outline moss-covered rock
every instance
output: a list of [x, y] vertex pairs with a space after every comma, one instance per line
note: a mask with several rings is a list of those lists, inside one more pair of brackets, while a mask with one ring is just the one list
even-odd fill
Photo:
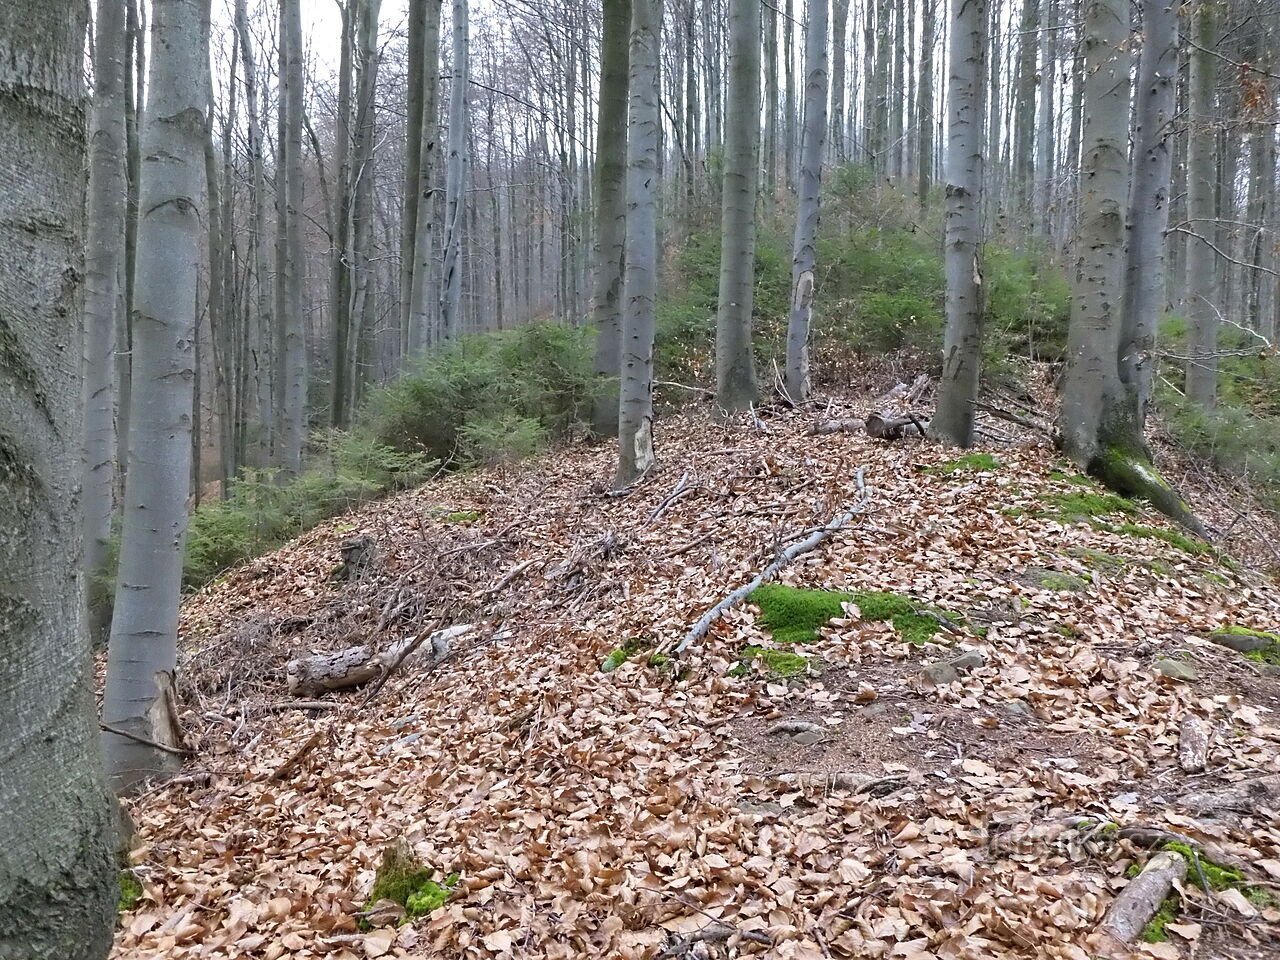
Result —
[[1058, 592], [1083, 592], [1088, 588], [1089, 584], [1081, 578], [1065, 572], [1044, 568], [1033, 568], [1026, 569], [1022, 576], [1023, 581], [1030, 585], [1043, 589]]
[[387, 900], [403, 906], [408, 917], [424, 916], [443, 905], [453, 893], [460, 879], [458, 873], [451, 874], [442, 881], [434, 880], [435, 871], [425, 866], [403, 839], [397, 839], [385, 848], [364, 908], [368, 910], [380, 901]]

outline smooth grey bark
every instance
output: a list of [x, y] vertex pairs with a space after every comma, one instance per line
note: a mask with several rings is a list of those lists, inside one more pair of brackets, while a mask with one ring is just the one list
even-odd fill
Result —
[[128, 0], [126, 26], [128, 34], [126, 113], [126, 172], [128, 184], [123, 275], [124, 301], [117, 330], [116, 421], [117, 454], [116, 459], [116, 493], [117, 503], [123, 498], [123, 482], [127, 467], [127, 439], [131, 389], [132, 322], [135, 287], [136, 243], [138, 216], [138, 188], [141, 164], [139, 126], [144, 94], [145, 52], [145, 11], [140, 0]]
[[761, 11], [764, 22], [763, 36], [764, 52], [764, 115], [763, 148], [761, 152], [761, 164], [763, 176], [765, 210], [771, 216], [778, 176], [778, 160], [779, 80], [778, 19], [776, 7], [771, 3], [762, 6]]
[[1052, 235], [1052, 197], [1055, 172], [1057, 60], [1059, 25], [1058, 0], [1045, 0], [1046, 6], [1045, 16], [1046, 26], [1042, 38], [1042, 64], [1040, 72], [1040, 93], [1037, 126], [1037, 154], [1035, 166], [1034, 228], [1036, 236], [1047, 241]]
[[849, 157], [844, 131], [846, 88], [847, 46], [846, 41], [849, 0], [832, 0], [831, 28], [832, 61], [830, 67], [830, 109], [829, 113], [830, 133], [828, 140], [833, 160], [844, 163]]
[[755, 216], [759, 138], [761, 37], [758, 0], [729, 0], [730, 68], [727, 113], [734, 120], [726, 125], [725, 162], [722, 197], [721, 258], [715, 346], [717, 403], [726, 412], [745, 410], [758, 398], [751, 336], [754, 284]]
[[0, 4], [0, 198], [0, 352], [0, 614], [0, 811], [0, 957], [27, 960], [102, 960], [110, 950], [118, 890], [109, 799], [103, 787], [91, 696], [93, 677], [83, 606], [81, 483], [81, 243], [84, 226], [85, 95], [82, 75], [87, 6], [76, 0], [46, 0], [38, 5]]
[[805, 40], [805, 87], [803, 133], [796, 222], [793, 245], [792, 294], [788, 327], [785, 380], [788, 393], [793, 401], [799, 403], [807, 398], [810, 391], [809, 342], [810, 319], [816, 281], [816, 240], [820, 216], [821, 173], [827, 125], [826, 108], [828, 93], [827, 32], [828, 0], [809, 0]]
[[952, 0], [947, 142], [945, 165], [947, 207], [945, 223], [946, 325], [936, 413], [929, 425], [929, 435], [945, 443], [966, 447], [972, 445], [974, 416], [980, 380], [983, 315], [982, 267], [984, 129], [988, 12], [986, 0]]
[[629, 102], [627, 146], [625, 247], [626, 252], [622, 324], [621, 373], [619, 392], [618, 465], [614, 483], [617, 488], [625, 487], [649, 470], [654, 463], [652, 386], [658, 261], [656, 209], [658, 184], [658, 140], [661, 121], [658, 98], [659, 38], [661, 27], [661, 6], [659, 0], [633, 0], [629, 53]]
[[1165, 308], [1166, 261], [1165, 237], [1169, 221], [1169, 192], [1172, 169], [1172, 143], [1178, 58], [1177, 11], [1174, 0], [1142, 0], [1143, 41], [1138, 68], [1132, 170], [1128, 215], [1129, 230], [1126, 260], [1124, 309], [1119, 348], [1120, 375], [1130, 412], [1140, 425], [1145, 423], [1157, 360], [1155, 352], [1158, 325]]
[[115, 513], [117, 437], [115, 416], [116, 340], [124, 299], [122, 287], [127, 188], [125, 162], [126, 143], [125, 62], [129, 40], [126, 29], [127, 14], [124, 0], [99, 0], [94, 49], [95, 84], [89, 146], [89, 170], [85, 251], [84, 485], [85, 573], [88, 580], [89, 630], [96, 643], [105, 640], [110, 618], [110, 573], [112, 524]]
[[600, 388], [593, 405], [592, 426], [594, 435], [603, 437], [615, 434], [618, 428], [618, 378], [620, 370], [622, 307], [626, 230], [627, 117], [631, 0], [605, 0], [602, 17], [601, 63], [596, 148], [596, 220], [594, 262], [594, 322], [596, 333], [594, 369]]
[[[797, 130], [798, 126], [797, 113], [799, 95], [796, 89], [794, 59], [794, 33], [793, 0], [785, 0], [783, 13], [784, 53], [784, 76], [785, 96], [783, 101], [784, 173], [787, 188], [792, 191], [796, 190], [798, 143]], [[689, 68], [692, 72], [692, 61]]]
[[1129, 91], [1129, 8], [1127, 0], [1089, 0], [1085, 7], [1083, 125], [1081, 147], [1081, 190], [1075, 248], [1077, 257], [1062, 407], [1059, 422], [1065, 453], [1082, 467], [1089, 468], [1117, 442], [1132, 447], [1134, 423], [1126, 415], [1118, 359], [1124, 274], [1125, 216], [1128, 189]]
[[934, 125], [936, 121], [934, 99], [934, 49], [936, 41], [936, 10], [938, 0], [923, 0], [922, 21], [922, 37], [918, 92], [918, 127], [917, 132], [918, 154], [918, 172], [917, 193], [920, 206], [925, 208], [933, 185], [934, 155]]
[[1023, 0], [1018, 43], [1018, 66], [1014, 93], [1016, 100], [1013, 153], [1014, 216], [1020, 225], [1030, 215], [1033, 190], [1035, 134], [1036, 127], [1037, 51], [1039, 44], [1040, 0]]
[[253, 313], [246, 330], [245, 377], [246, 416], [256, 419], [258, 426], [250, 460], [258, 468], [268, 467], [274, 429], [272, 375], [273, 335], [272, 290], [267, 261], [267, 196], [256, 68], [245, 0], [236, 0], [234, 17], [245, 86], [249, 156], [252, 174], [250, 186], [251, 221], [249, 241], [252, 251], [254, 299]]
[[[205, 212], [203, 146], [205, 103], [201, 0], [154, 0], [152, 6], [151, 63], [143, 131], [133, 353], [133, 395], [119, 568], [102, 715], [109, 724], [161, 743], [174, 744], [178, 737], [171, 700], [190, 473], [195, 329], [202, 223]], [[104, 737], [108, 773], [118, 790], [131, 787], [143, 778], [175, 769], [174, 755], [108, 732]]]
[[283, 286], [283, 316], [277, 318], [280, 337], [279, 374], [282, 388], [278, 392], [280, 430], [277, 462], [286, 476], [296, 476], [301, 472], [306, 423], [307, 373], [305, 336], [306, 322], [302, 280], [305, 266], [301, 224], [304, 193], [302, 146], [303, 80], [303, 49], [299, 0], [282, 0], [282, 88], [281, 93], [284, 135], [282, 144], [284, 193], [284, 256], [278, 272], [279, 281]]
[[433, 314], [438, 305], [430, 295], [434, 265], [435, 227], [435, 169], [439, 151], [439, 58], [442, 0], [425, 0], [426, 12], [421, 69], [423, 73], [418, 176], [414, 184], [406, 184], [406, 190], [414, 189], [418, 197], [415, 213], [415, 233], [409, 314], [409, 356], [417, 356], [425, 349]]
[[440, 3], [427, 0], [409, 0], [407, 24], [407, 72], [405, 105], [406, 113], [405, 171], [400, 234], [400, 352], [407, 356], [410, 351], [413, 276], [416, 262], [417, 214], [421, 193], [417, 188], [421, 175], [424, 117], [423, 100], [426, 71], [425, 51], [428, 28], [429, 7], [435, 7], [438, 15]]
[[1215, 255], [1205, 238], [1213, 239], [1213, 222], [1215, 218], [1215, 144], [1212, 132], [1216, 126], [1215, 95], [1217, 61], [1214, 56], [1216, 33], [1215, 0], [1198, 0], [1192, 12], [1188, 122], [1191, 128], [1188, 140], [1187, 173], [1187, 215], [1190, 233], [1186, 249], [1189, 343], [1186, 389], [1188, 399], [1206, 409], [1215, 406], [1217, 386], [1217, 292]]
[[447, 150], [445, 214], [441, 284], [441, 325], [443, 338], [451, 338], [458, 334], [462, 302], [463, 238], [466, 203], [466, 143], [469, 67], [468, 0], [452, 0], [453, 54]]
[[348, 425], [350, 409], [349, 363], [352, 319], [351, 314], [351, 136], [352, 130], [351, 95], [355, 34], [355, 22], [360, 0], [346, 0], [341, 7], [341, 33], [334, 131], [334, 159], [336, 180], [333, 198], [334, 209], [330, 251], [331, 365], [330, 421], [334, 427], [343, 428]]

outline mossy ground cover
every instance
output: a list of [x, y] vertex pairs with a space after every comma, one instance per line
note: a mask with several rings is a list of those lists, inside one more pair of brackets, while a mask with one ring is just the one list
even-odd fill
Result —
[[740, 677], [749, 675], [753, 672], [757, 661], [764, 666], [769, 675], [778, 678], [791, 678], [804, 675], [809, 669], [810, 658], [788, 651], [770, 649], [750, 644], [741, 651], [739, 662], [729, 672], [730, 676]]
[[[1188, 868], [1186, 886], [1217, 892], [1236, 888], [1252, 903], [1261, 906], [1269, 905], [1274, 899], [1266, 888], [1252, 886], [1246, 883], [1243, 874], [1238, 870], [1215, 863], [1207, 858], [1197, 849], [1186, 843], [1171, 840], [1160, 848], [1165, 851], [1176, 853], [1186, 861]], [[1163, 903], [1144, 929], [1140, 937], [1144, 942], [1153, 943], [1165, 942], [1168, 938], [1166, 926], [1177, 919], [1180, 902], [1178, 894], [1171, 894]], [[1131, 879], [1141, 873], [1141, 865], [1134, 863], [1125, 874]]]
[[856, 605], [863, 620], [891, 622], [904, 641], [918, 645], [929, 642], [942, 627], [941, 615], [925, 610], [908, 598], [898, 594], [876, 591], [843, 592], [797, 588], [781, 584], [765, 584], [752, 593], [749, 599], [761, 609], [760, 621], [779, 643], [808, 643], [817, 639], [819, 629], [830, 620], [842, 614], [844, 602]]
[[460, 880], [460, 874], [451, 873], [441, 881], [435, 880], [435, 872], [421, 863], [403, 842], [398, 842], [387, 849], [377, 871], [374, 884], [366, 901], [366, 911], [382, 900], [389, 900], [404, 907], [407, 918], [425, 916], [444, 904], [454, 892]]
[[141, 884], [131, 870], [120, 870], [119, 879], [118, 911], [122, 913], [132, 910], [136, 905], [144, 892]]
[[997, 470], [1002, 466], [1002, 462], [994, 455], [987, 453], [971, 453], [952, 460], [945, 461], [936, 465], [925, 468], [925, 472], [936, 475], [949, 475], [954, 473], [971, 471], [980, 472], [989, 472]]

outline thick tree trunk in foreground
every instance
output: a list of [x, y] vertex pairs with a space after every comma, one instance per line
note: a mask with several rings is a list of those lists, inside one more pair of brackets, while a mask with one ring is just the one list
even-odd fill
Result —
[[85, 246], [85, 478], [84, 482], [85, 568], [89, 601], [89, 630], [95, 641], [105, 640], [109, 625], [110, 610], [108, 577], [115, 492], [117, 442], [115, 424], [116, 337], [123, 297], [121, 286], [127, 188], [125, 165], [126, 137], [125, 62], [128, 41], [124, 0], [100, 0], [97, 10], [94, 63], [95, 83], [89, 157], [88, 219]]
[[809, 364], [809, 327], [816, 277], [816, 240], [820, 214], [821, 175], [827, 119], [826, 114], [828, 76], [827, 51], [827, 0], [809, 0], [805, 55], [806, 78], [799, 192], [793, 248], [792, 297], [787, 336], [786, 387], [791, 399], [797, 403], [807, 399], [810, 387]]
[[1129, 204], [1129, 232], [1126, 267], [1124, 308], [1119, 349], [1120, 372], [1129, 413], [1140, 426], [1145, 423], [1156, 364], [1156, 332], [1164, 311], [1166, 274], [1165, 236], [1169, 220], [1169, 188], [1172, 169], [1172, 141], [1177, 71], [1177, 11], [1173, 0], [1142, 0], [1144, 37], [1137, 80], [1136, 129], [1134, 133], [1133, 172]]
[[454, 337], [460, 333], [462, 285], [462, 235], [465, 219], [466, 143], [469, 65], [468, 50], [468, 0], [453, 0], [453, 64], [450, 95], [446, 181], [445, 227], [441, 284], [441, 333], [444, 338]]
[[[133, 366], [134, 378], [129, 442], [130, 467], [127, 479], [117, 588], [103, 707], [104, 721], [135, 734], [173, 746], [178, 736], [167, 705], [176, 658], [176, 638], [190, 472], [196, 299], [203, 217], [205, 213], [203, 143], [205, 97], [200, 0], [156, 0], [153, 5], [152, 59], [143, 135]], [[118, 787], [127, 788], [148, 775], [172, 771], [175, 756], [130, 739], [106, 733], [107, 770]]]
[[948, 101], [948, 141], [945, 163], [947, 203], [945, 230], [946, 288], [946, 328], [936, 413], [930, 424], [931, 435], [943, 442], [965, 447], [972, 444], [975, 409], [979, 386], [982, 338], [982, 210], [985, 94], [988, 16], [986, 0], [953, 0]]
[[438, 103], [439, 99], [439, 58], [442, 0], [424, 0], [426, 9], [421, 70], [423, 78], [420, 108], [421, 112], [419, 159], [416, 182], [406, 184], [406, 190], [415, 190], [418, 198], [415, 210], [415, 236], [412, 253], [413, 262], [408, 319], [408, 351], [410, 357], [418, 356], [425, 349], [432, 317], [437, 306], [429, 295], [432, 288], [435, 216], [434, 205], [434, 170], [439, 151]]
[[596, 152], [596, 222], [594, 264], [594, 324], [596, 329], [595, 372], [600, 388], [593, 405], [592, 428], [596, 436], [611, 436], [618, 430], [618, 378], [620, 367], [621, 322], [626, 220], [627, 112], [631, 0], [605, 0], [602, 19], [601, 66]]
[[1216, 150], [1213, 132], [1216, 123], [1215, 110], [1216, 61], [1214, 51], [1216, 35], [1215, 0], [1198, 0], [1192, 14], [1192, 40], [1194, 45], [1190, 52], [1190, 92], [1187, 170], [1187, 219], [1193, 236], [1188, 238], [1186, 252], [1189, 332], [1190, 338], [1186, 385], [1187, 398], [1205, 408], [1212, 407], [1216, 400], [1217, 378], [1217, 313], [1216, 254], [1208, 243], [1214, 239]]
[[717, 402], [725, 412], [746, 410], [758, 397], [752, 342], [752, 321], [754, 282], [755, 224], [759, 136], [760, 86], [760, 12], [758, 0], [729, 0], [730, 68], [727, 114], [734, 119], [726, 126], [721, 238], [722, 244], [715, 345]]
[[658, 41], [661, 23], [660, 0], [633, 0], [629, 58], [629, 104], [627, 158], [627, 212], [625, 228], [626, 252], [618, 423], [619, 459], [614, 486], [622, 488], [646, 472], [654, 464], [652, 387], [658, 257], [656, 213], [658, 146], [660, 119], [658, 100]]
[[0, 957], [48, 960], [97, 960], [108, 955], [118, 894], [109, 801], [101, 782], [100, 752], [92, 720], [92, 671], [83, 611], [82, 524], [78, 494], [81, 482], [80, 240], [83, 223], [84, 112], [83, 63], [86, 6], [76, 0], [46, 0], [38, 5], [0, 4], [0, 199], [0, 337], [4, 359], [0, 369], [0, 605], [5, 620], [0, 643], [0, 925]]

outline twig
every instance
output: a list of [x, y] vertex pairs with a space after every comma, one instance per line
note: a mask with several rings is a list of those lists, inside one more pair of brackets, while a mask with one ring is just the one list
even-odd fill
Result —
[[1006, 410], [981, 401], [974, 400], [970, 402], [978, 409], [990, 414], [998, 419], [1003, 420], [1052, 436], [1053, 431], [1049, 428]]
[[316, 729], [304, 744], [297, 750], [279, 767], [267, 778], [268, 782], [283, 780], [293, 773], [310, 752], [323, 740], [324, 730]]
[[648, 519], [649, 524], [656, 522], [669, 507], [678, 499], [693, 488], [689, 484], [689, 474], [687, 470], [674, 489], [659, 504], [651, 513]]
[[865, 511], [869, 498], [865, 484], [865, 467], [858, 467], [856, 479], [859, 496], [852, 507], [826, 524], [811, 530], [806, 538], [782, 551], [763, 571], [749, 582], [733, 591], [704, 614], [687, 633], [674, 649], [674, 655], [679, 656], [694, 642], [704, 637], [714, 623], [720, 619], [725, 612], [749, 596], [754, 590], [798, 556], [814, 550], [833, 534], [848, 524], [852, 519]]
[[184, 748], [174, 747], [144, 736], [132, 733], [99, 720], [99, 726], [102, 730], [174, 755], [184, 756], [193, 755], [194, 751]]

